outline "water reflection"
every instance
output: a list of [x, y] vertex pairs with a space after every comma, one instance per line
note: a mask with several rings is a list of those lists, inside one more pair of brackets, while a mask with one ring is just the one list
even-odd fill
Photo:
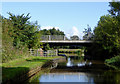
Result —
[[45, 74], [40, 77], [42, 78], [39, 78], [39, 81], [42, 82], [92, 82], [90, 83], [94, 84], [94, 79], [91, 74], [79, 73], [48, 73], [50, 74]]
[[68, 66], [66, 67], [72, 67], [73, 65], [73, 64], [70, 59], [69, 57], [68, 60], [68, 61], [66, 65]]
[[41, 74], [43, 75], [39, 76], [37, 80], [40, 82], [78, 82], [94, 84], [104, 84], [102, 83], [109, 84], [120, 84], [120, 72], [118, 72], [113, 69], [109, 68], [109, 67], [104, 65], [103, 61], [86, 60], [80, 58], [80, 59], [73, 57], [71, 57], [67, 59], [68, 60], [63, 62], [57, 63], [57, 64], [55, 68], [51, 69], [49, 73]]
[[78, 66], [79, 67], [89, 65], [89, 66], [92, 65], [92, 62], [82, 61], [83, 62], [79, 61], [75, 63], [73, 59], [71, 62], [71, 58], [68, 58], [68, 61], [66, 65], [67, 67]]

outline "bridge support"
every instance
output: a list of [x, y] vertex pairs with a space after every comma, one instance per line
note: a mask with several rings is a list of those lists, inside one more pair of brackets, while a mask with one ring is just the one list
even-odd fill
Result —
[[49, 38], [50, 41], [51, 39], [51, 35], [50, 34], [48, 38]]
[[65, 37], [64, 35], [64, 40], [66, 40]]

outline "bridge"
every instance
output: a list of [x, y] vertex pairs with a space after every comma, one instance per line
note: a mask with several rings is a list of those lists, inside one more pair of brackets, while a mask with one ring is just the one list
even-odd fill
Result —
[[41, 35], [41, 39], [42, 41], [40, 42], [47, 43], [92, 43], [92, 41], [88, 40], [81, 40], [77, 37], [72, 38], [68, 39], [66, 36], [62, 35], [43, 35], [42, 37]]
[[54, 45], [55, 46], [70, 46], [68, 45], [73, 46], [81, 46], [79, 45], [86, 46], [90, 46], [93, 42], [89, 40], [81, 40], [77, 37], [71, 38], [67, 38], [66, 36], [62, 35], [45, 35], [41, 36], [41, 41], [39, 42], [46, 43], [47, 43], [52, 46]]
[[45, 40], [47, 41], [42, 40], [42, 41], [39, 42], [48, 43], [92, 43], [92, 41], [79, 40], [78, 41], [74, 40]]

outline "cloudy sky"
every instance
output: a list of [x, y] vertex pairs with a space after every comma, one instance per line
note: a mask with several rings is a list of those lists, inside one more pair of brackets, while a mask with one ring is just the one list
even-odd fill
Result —
[[6, 13], [9, 12], [10, 12], [16, 15], [23, 14], [24, 12], [25, 16], [27, 13], [30, 13], [31, 18], [30, 20], [31, 22], [35, 22], [37, 20], [39, 25], [41, 26], [41, 29], [50, 29], [54, 27], [57, 29], [61, 29], [60, 30], [65, 32], [66, 36], [78, 35], [81, 39], [83, 35], [84, 28], [87, 28], [87, 24], [89, 24], [89, 25], [92, 29], [93, 30], [97, 24], [100, 18], [100, 16], [108, 14], [108, 11], [106, 10], [110, 9], [109, 4], [108, 2], [3, 2], [2, 5], [2, 15], [7, 18], [10, 16]]

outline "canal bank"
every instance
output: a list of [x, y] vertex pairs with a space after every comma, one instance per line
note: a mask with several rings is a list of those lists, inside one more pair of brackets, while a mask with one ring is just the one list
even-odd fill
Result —
[[23, 82], [36, 74], [36, 73], [40, 72], [42, 67], [45, 66], [43, 67], [47, 66], [45, 67], [51, 66], [52, 62], [59, 59], [63, 59], [64, 58], [59, 56], [51, 57], [41, 57], [35, 56], [31, 56], [27, 58], [17, 59], [19, 60], [14, 60], [8, 63], [3, 63], [2, 66], [2, 84], [6, 84], [21, 83], [25, 83]]

